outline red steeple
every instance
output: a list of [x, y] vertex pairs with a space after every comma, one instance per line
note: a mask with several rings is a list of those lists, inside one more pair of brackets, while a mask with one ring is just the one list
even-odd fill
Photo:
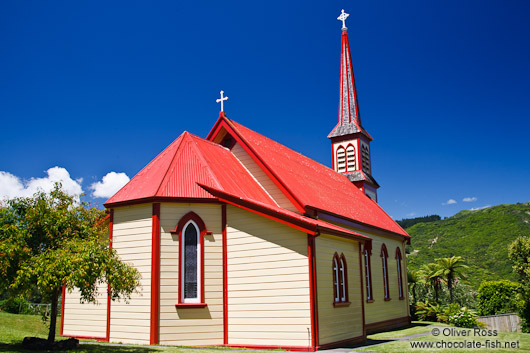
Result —
[[358, 107], [358, 102], [352, 63], [348, 37], [346, 28], [342, 31], [341, 50], [341, 71], [340, 78], [341, 76], [340, 99], [339, 122], [342, 126], [345, 123], [354, 123], [360, 127], [360, 115]]
[[342, 10], [342, 14], [337, 19], [343, 21], [341, 41], [341, 57], [340, 80], [339, 108], [338, 123], [328, 136], [331, 140], [332, 144], [332, 164], [334, 170], [346, 176], [355, 185], [373, 199], [377, 201], [377, 189], [379, 186], [372, 176], [370, 152], [370, 143], [373, 139], [362, 126], [355, 82], [349, 42], [345, 20], [349, 15]]
[[[339, 109], [338, 120], [338, 124], [328, 136], [329, 138], [361, 132], [371, 140], [372, 138], [362, 127], [354, 75], [349, 42], [347, 32], [347, 28], [343, 22], [341, 44], [341, 58], [340, 81]], [[343, 11], [338, 19], [344, 22], [348, 15]]]

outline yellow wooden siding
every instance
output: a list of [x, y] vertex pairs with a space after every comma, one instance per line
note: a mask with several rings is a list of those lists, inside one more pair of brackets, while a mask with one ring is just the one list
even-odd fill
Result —
[[[216, 345], [223, 344], [223, 305], [222, 250], [222, 209], [219, 205], [181, 204], [162, 203], [160, 220], [161, 232], [160, 265], [160, 344], [167, 345]], [[191, 211], [200, 216], [208, 230], [214, 234], [204, 236], [204, 285], [206, 308], [195, 308], [177, 309], [174, 305], [178, 303], [179, 275], [178, 271], [179, 255], [178, 235], [170, 233], [184, 215]]]
[[[363, 335], [362, 316], [362, 305], [361, 300], [358, 244], [356, 241], [352, 241], [341, 238], [325, 235], [321, 235], [315, 239], [316, 261], [317, 293], [318, 316], [319, 328], [319, 344], [325, 344], [358, 337]], [[332, 266], [333, 259], [335, 252], [339, 255], [344, 254], [347, 265], [347, 281], [350, 306], [342, 307], [334, 307], [333, 275]]]
[[80, 303], [80, 294], [79, 290], [75, 289], [71, 292], [67, 290], [65, 294], [64, 305], [64, 318], [63, 334], [69, 336], [81, 336], [106, 338], [107, 316], [107, 284], [100, 284], [98, 287], [97, 304]]
[[134, 266], [141, 273], [141, 286], [138, 294], [133, 294], [129, 303], [122, 301], [111, 302], [111, 316], [110, 341], [137, 344], [150, 344], [150, 315], [151, 271], [152, 217], [152, 204], [114, 208], [113, 246], [122, 260]]
[[240, 144], [236, 143], [231, 150], [234, 155], [251, 175], [262, 187], [280, 207], [294, 212], [298, 212], [297, 210], [285, 195], [261, 168], [243, 148]]
[[282, 224], [229, 205], [227, 209], [228, 218], [227, 236], [228, 258], [228, 316], [229, 344], [306, 346], [310, 345], [311, 326], [309, 286], [309, 270], [307, 254], [307, 235]]
[[[408, 294], [407, 287], [407, 279], [404, 248], [401, 241], [382, 237], [372, 236], [373, 239], [372, 244], [371, 269], [372, 275], [373, 296], [374, 302], [365, 304], [366, 323], [369, 324], [408, 316], [408, 303], [407, 299]], [[389, 292], [391, 300], [387, 301], [384, 300], [383, 267], [382, 268], [381, 248], [383, 243], [385, 244], [388, 254], [387, 262], [388, 270]], [[399, 301], [399, 295], [397, 271], [397, 264], [395, 256], [396, 252], [396, 247], [400, 247], [402, 256], [402, 269], [403, 291], [405, 299]], [[364, 275], [364, 258], [363, 260], [363, 277]]]
[[[366, 288], [364, 268], [364, 256], [362, 260], [363, 282], [363, 293], [365, 301], [365, 323], [368, 324], [405, 317], [409, 316], [408, 295], [408, 285], [405, 249], [402, 240], [393, 237], [376, 234], [354, 227], [335, 222], [330, 222], [372, 238], [371, 272], [372, 276], [372, 292], [374, 301], [370, 303], [366, 303]], [[384, 301], [382, 262], [380, 256], [381, 246], [385, 242], [388, 254], [388, 272], [390, 301]], [[402, 273], [404, 300], [399, 300], [397, 272], [397, 266], [395, 257], [396, 247], [400, 247], [402, 258]]]

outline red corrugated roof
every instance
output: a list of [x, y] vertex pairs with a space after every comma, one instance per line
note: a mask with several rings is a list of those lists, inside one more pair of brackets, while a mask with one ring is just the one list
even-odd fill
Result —
[[203, 199], [217, 199], [198, 185], [198, 183], [202, 184], [266, 204], [277, 206], [274, 202], [245, 169], [229, 150], [222, 146], [185, 132], [172, 143], [134, 177], [120, 190], [104, 204], [108, 207], [122, 203], [151, 198], [180, 198]]
[[[278, 180], [289, 193], [305, 207], [312, 207], [362, 223], [391, 231], [398, 234], [409, 236], [376, 202], [369, 198], [349, 181], [346, 177], [319, 163], [307, 157], [240, 124], [221, 116], [219, 120], [224, 119], [227, 124], [250, 149], [255, 153], [254, 157], [260, 160]], [[210, 134], [209, 138], [215, 137]]]
[[356, 239], [363, 240], [369, 240], [370, 238], [345, 228], [320, 220], [304, 216], [299, 214], [279, 207], [275, 205], [264, 204], [258, 201], [248, 199], [207, 186], [200, 185], [211, 194], [216, 196], [221, 200], [239, 207], [258, 213], [287, 224], [303, 231], [315, 234], [322, 233], [345, 236]]

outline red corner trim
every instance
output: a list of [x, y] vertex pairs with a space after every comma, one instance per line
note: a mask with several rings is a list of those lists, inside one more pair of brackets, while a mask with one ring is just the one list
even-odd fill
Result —
[[228, 274], [227, 265], [227, 207], [224, 203], [221, 208], [222, 212], [222, 244], [223, 276], [223, 343], [228, 345], [228, 301], [227, 278]]
[[66, 290], [65, 292], [65, 287], [63, 284], [62, 290], [61, 309], [61, 323], [60, 332], [60, 336], [63, 336], [64, 326], [64, 322], [65, 304], [65, 296]]
[[[171, 234], [177, 234], [178, 236], [179, 251], [178, 268], [178, 276], [179, 280], [178, 291], [178, 306], [190, 304], [205, 304], [204, 281], [204, 236], [209, 233], [206, 227], [204, 222], [199, 215], [191, 211], [190, 211], [181, 218], [176, 226], [174, 230], [170, 231]], [[184, 303], [183, 299], [183, 295], [181, 281], [181, 275], [183, 270], [182, 265], [182, 234], [183, 228], [190, 220], [196, 223], [199, 229], [200, 233], [201, 264], [199, 271], [200, 271], [201, 281], [201, 286], [200, 290], [201, 296], [201, 303]]]
[[281, 180], [273, 171], [259, 156], [250, 146], [240, 134], [237, 129], [225, 115], [220, 116], [214, 127], [206, 138], [211, 141], [215, 135], [213, 135], [214, 130], [217, 131], [221, 128], [224, 127], [231, 135], [242, 147], [260, 167], [266, 174], [282, 192], [293, 204], [299, 212], [303, 213], [306, 211], [303, 204], [295, 195]]
[[151, 312], [150, 319], [150, 344], [159, 344], [159, 307], [160, 273], [160, 203], [153, 203], [152, 208], [152, 250], [151, 273], [151, 304], [150, 308]]
[[308, 249], [309, 271], [310, 297], [311, 325], [311, 348], [315, 350], [318, 345], [318, 315], [316, 278], [315, 255], [315, 236], [308, 234]]
[[[105, 341], [109, 342], [110, 340], [110, 332], [111, 310], [111, 288], [109, 283], [107, 288], [108, 292], [107, 299], [107, 315], [106, 330], [106, 334]], [[113, 233], [114, 213], [114, 209], [110, 209], [109, 214], [109, 249], [112, 249], [113, 245]]]

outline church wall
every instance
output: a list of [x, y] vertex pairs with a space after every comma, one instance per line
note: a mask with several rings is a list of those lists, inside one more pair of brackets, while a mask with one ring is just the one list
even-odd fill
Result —
[[[407, 280], [405, 246], [403, 244], [402, 240], [394, 237], [379, 235], [336, 222], [330, 222], [369, 237], [372, 239], [371, 269], [373, 302], [366, 302], [366, 290], [364, 260], [362, 262], [363, 287], [363, 292], [365, 303], [365, 324], [368, 325], [384, 321], [400, 319], [409, 316], [408, 297], [408, 284]], [[384, 300], [384, 291], [382, 261], [380, 255], [381, 251], [381, 247], [384, 242], [388, 253], [387, 263], [388, 267], [389, 293], [391, 300], [387, 301]], [[400, 247], [402, 258], [402, 274], [404, 299], [400, 300], [399, 295], [397, 271], [397, 265], [395, 257], [396, 251], [396, 247]]]
[[308, 252], [308, 235], [280, 223], [233, 206], [227, 206], [228, 286], [228, 343], [234, 345], [309, 346], [311, 341], [311, 321]]
[[71, 293], [66, 290], [64, 302], [63, 329], [63, 336], [79, 336], [100, 338], [104, 339], [106, 337], [107, 319], [107, 284], [100, 284], [98, 287], [97, 304], [85, 303], [80, 303], [80, 293], [78, 289], [74, 289]]
[[[223, 305], [222, 238], [222, 214], [220, 205], [178, 204], [162, 203], [160, 216], [161, 236], [160, 259], [160, 344], [165, 345], [216, 345], [223, 344]], [[207, 230], [214, 234], [204, 236], [204, 283], [206, 308], [175, 308], [178, 301], [179, 273], [179, 252], [178, 235], [169, 233], [174, 230], [181, 217], [191, 211], [195, 212], [204, 222]]]
[[[373, 293], [373, 297], [374, 301], [370, 303], [365, 303], [366, 324], [370, 324], [393, 319], [402, 318], [408, 316], [408, 291], [405, 255], [404, 246], [400, 240], [371, 235], [373, 239], [372, 244], [371, 266]], [[391, 300], [387, 301], [384, 300], [384, 292], [382, 259], [380, 255], [381, 249], [383, 242], [387, 248], [388, 254], [387, 262], [388, 268], [388, 272], [389, 292]], [[400, 300], [399, 294], [397, 268], [397, 264], [395, 256], [396, 252], [396, 247], [400, 247], [402, 258], [402, 274], [404, 299]], [[364, 275], [364, 267], [363, 269], [363, 277]], [[366, 295], [366, 288], [364, 294]]]
[[237, 159], [238, 159], [251, 175], [263, 188], [278, 205], [283, 208], [294, 212], [298, 212], [291, 202], [258, 165], [243, 148], [238, 142], [233, 147], [231, 151]]
[[152, 204], [120, 207], [114, 209], [113, 240], [113, 247], [123, 261], [132, 265], [140, 272], [141, 276], [139, 292], [132, 295], [131, 299], [128, 304], [124, 300], [111, 302], [110, 329], [110, 342], [117, 342], [139, 344], [150, 344], [150, 310], [151, 280]]
[[[317, 293], [319, 345], [345, 340], [351, 339], [363, 336], [362, 308], [361, 293], [360, 285], [361, 281], [359, 269], [359, 242], [326, 235], [321, 235], [315, 239], [316, 263]], [[348, 294], [350, 305], [342, 307], [334, 307], [333, 272], [332, 267], [335, 251], [339, 256], [343, 253], [346, 259], [347, 267], [347, 274]]]

